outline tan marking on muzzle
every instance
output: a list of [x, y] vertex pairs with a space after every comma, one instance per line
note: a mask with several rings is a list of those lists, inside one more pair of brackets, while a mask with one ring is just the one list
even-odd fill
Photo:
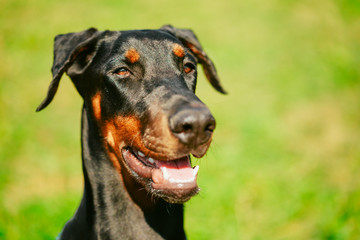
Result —
[[[113, 153], [118, 156], [122, 156], [121, 149], [127, 146], [134, 146], [142, 148], [143, 146], [141, 139], [140, 128], [140, 121], [136, 117], [132, 116], [117, 116], [106, 121], [102, 128], [102, 133], [106, 140], [108, 148], [108, 152]], [[114, 165], [119, 167], [119, 157], [115, 158], [110, 158]]]

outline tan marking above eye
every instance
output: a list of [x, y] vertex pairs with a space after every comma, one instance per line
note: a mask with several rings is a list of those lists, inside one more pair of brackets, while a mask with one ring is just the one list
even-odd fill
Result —
[[131, 63], [133, 64], [134, 63], [138, 62], [140, 58], [140, 54], [139, 53], [136, 49], [132, 48], [130, 48], [125, 54], [126, 59]]
[[185, 56], [185, 52], [184, 48], [180, 45], [178, 44], [174, 44], [173, 47], [173, 53], [178, 57], [183, 58]]

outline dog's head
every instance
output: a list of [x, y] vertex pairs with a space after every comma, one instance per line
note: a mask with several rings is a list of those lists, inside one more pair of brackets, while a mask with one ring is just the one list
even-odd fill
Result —
[[54, 51], [53, 78], [46, 97], [36, 111], [39, 111], [48, 105], [56, 93], [61, 76], [65, 73], [69, 75], [84, 101], [86, 111], [99, 130], [104, 149], [112, 163], [122, 177], [127, 187], [134, 180], [149, 192], [170, 202], [179, 203], [186, 201], [199, 191], [196, 182], [198, 167], [191, 167], [190, 154], [200, 158], [205, 154], [210, 144], [215, 126], [215, 120], [208, 109], [195, 95], [197, 72], [196, 67], [198, 63], [202, 65], [207, 78], [214, 88], [221, 93], [225, 93], [219, 82], [214, 65], [203, 50], [192, 31], [165, 26], [158, 30], [112, 31], [99, 31], [92, 29], [82, 32], [56, 36]]

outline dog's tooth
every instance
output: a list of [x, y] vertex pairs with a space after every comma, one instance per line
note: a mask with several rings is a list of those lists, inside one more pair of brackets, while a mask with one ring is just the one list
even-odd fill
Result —
[[138, 150], [138, 155], [141, 157], [145, 157], [145, 154], [139, 151]]
[[181, 179], [169, 178], [169, 180], [167, 180], [171, 183], [174, 183], [183, 184], [192, 182], [196, 179], [192, 178], [188, 179]]
[[198, 165], [194, 167], [193, 170], [193, 176], [195, 177], [197, 174], [199, 170], [199, 166]]
[[148, 157], [148, 161], [153, 164], [155, 163], [154, 159], [150, 157], [149, 159]]
[[167, 180], [169, 179], [169, 175], [167, 169], [165, 167], [161, 167], [161, 171], [163, 172], [163, 177], [166, 181]]

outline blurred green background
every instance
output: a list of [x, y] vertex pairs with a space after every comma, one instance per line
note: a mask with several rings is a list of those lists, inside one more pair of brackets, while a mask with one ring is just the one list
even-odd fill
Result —
[[0, 0], [0, 239], [53, 239], [76, 210], [82, 194], [82, 178], [80, 144], [80, 113], [82, 101], [68, 78], [64, 76], [57, 95], [51, 105], [40, 113], [35, 113], [35, 109], [45, 96], [51, 77], [52, 51], [53, 39], [56, 34], [82, 30], [91, 27], [114, 30], [156, 28], [169, 23], [177, 27], [192, 28], [216, 65], [223, 84], [230, 94], [223, 96], [215, 92], [200, 73], [197, 93], [210, 108], [218, 121], [213, 144], [206, 157], [195, 162], [200, 165], [199, 182], [202, 192], [186, 204], [185, 228], [190, 239], [360, 239], [360, 2], [356, 0], [306, 0], [302, 1], [280, 0], [253, 1], [233, 0], [210, 1], [204, 0], [165, 1], [129, 0], [61, 0]]

